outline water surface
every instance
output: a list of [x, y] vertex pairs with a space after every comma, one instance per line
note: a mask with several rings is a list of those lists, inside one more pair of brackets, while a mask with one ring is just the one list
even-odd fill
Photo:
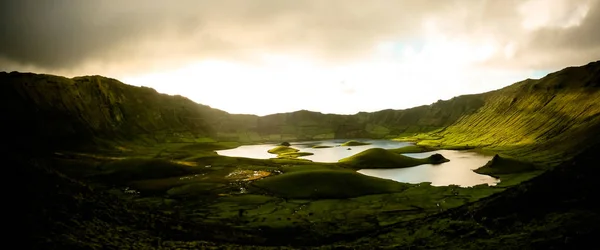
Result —
[[[494, 185], [500, 181], [490, 176], [478, 174], [472, 171], [486, 164], [492, 157], [469, 151], [442, 150], [423, 153], [403, 154], [415, 158], [425, 158], [438, 152], [451, 161], [437, 165], [425, 164], [409, 168], [389, 169], [361, 169], [358, 172], [366, 175], [408, 183], [413, 183], [430, 182], [435, 186], [445, 186], [453, 184], [465, 187], [483, 184]], [[298, 149], [303, 152], [311, 152], [315, 155], [300, 157], [317, 162], [337, 162], [341, 159], [358, 153], [371, 148], [380, 148], [389, 149], [405, 147], [414, 144], [407, 142], [402, 142], [387, 140], [375, 140], [367, 139], [359, 141], [372, 143], [370, 145], [356, 146], [339, 146], [349, 140], [341, 139], [336, 140], [327, 140], [296, 142], [292, 142], [291, 146]], [[278, 144], [258, 144], [256, 145], [245, 145], [237, 148], [217, 151], [218, 155], [264, 159], [274, 158], [277, 156], [266, 152]], [[311, 148], [316, 145], [334, 146], [331, 148]]]
[[408, 168], [388, 169], [361, 169], [358, 172], [366, 175], [408, 183], [412, 183], [431, 182], [433, 186], [445, 186], [453, 184], [465, 187], [473, 186], [481, 184], [496, 185], [500, 181], [494, 177], [478, 174], [472, 171], [484, 165], [493, 157], [469, 151], [442, 150], [423, 153], [403, 154], [415, 158], [424, 158], [436, 153], [439, 153], [451, 161], [444, 163], [435, 165], [431, 164], [426, 164]]
[[[341, 159], [355, 154], [371, 148], [379, 148], [390, 149], [404, 147], [413, 144], [406, 142], [401, 142], [389, 140], [374, 140], [370, 139], [358, 140], [357, 141], [372, 143], [370, 145], [354, 146], [339, 146], [349, 140], [343, 139], [338, 139], [336, 140], [304, 141], [302, 142], [291, 142], [291, 147], [296, 148], [303, 152], [309, 152], [314, 153], [314, 155], [301, 157], [316, 162], [337, 162]], [[257, 145], [245, 145], [237, 148], [217, 151], [218, 155], [262, 159], [276, 158], [276, 155], [266, 152], [278, 144], [259, 144]], [[318, 148], [320, 149], [311, 148], [316, 145], [333, 146], [332, 148]]]

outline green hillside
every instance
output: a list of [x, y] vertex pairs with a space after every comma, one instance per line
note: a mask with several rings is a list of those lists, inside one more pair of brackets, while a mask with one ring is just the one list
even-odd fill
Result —
[[581, 67], [570, 67], [537, 80], [529, 79], [499, 90], [480, 95], [485, 100], [485, 104], [474, 113], [464, 115], [456, 123], [432, 133], [421, 135], [420, 145], [441, 146], [462, 146], [481, 147], [502, 152], [511, 156], [538, 163], [546, 163], [555, 164], [580, 152], [592, 143], [598, 141], [598, 130], [600, 122], [600, 68], [600, 62], [594, 62]]
[[338, 161], [341, 163], [347, 164], [353, 168], [357, 169], [366, 168], [372, 169], [391, 168], [402, 168], [411, 167], [423, 164], [438, 164], [449, 161], [441, 155], [437, 154], [427, 158], [421, 159], [414, 158], [395, 153], [391, 151], [380, 148], [372, 148]]
[[303, 140], [343, 138], [393, 138], [402, 135], [431, 131], [453, 123], [464, 113], [469, 113], [482, 105], [479, 96], [464, 96], [426, 106], [405, 110], [386, 110], [373, 113], [361, 113], [354, 115], [324, 114], [305, 110], [259, 117], [252, 115], [234, 115], [196, 103], [184, 97], [161, 94], [150, 88], [130, 86], [113, 79], [100, 76], [91, 76], [68, 78], [50, 75], [12, 72], [0, 72], [2, 109], [5, 113], [10, 131], [16, 131], [24, 137], [14, 140], [18, 145], [36, 141], [58, 141], [49, 146], [56, 148], [69, 148], [91, 145], [113, 147], [117, 144], [149, 144], [180, 142], [232, 141], [241, 142], [273, 142]]
[[[26, 212], [23, 235], [28, 237], [23, 248], [46, 249], [103, 249], [107, 248], [166, 249], [275, 249], [288, 248], [371, 249], [375, 246], [393, 249], [547, 249], [552, 248], [581, 249], [593, 242], [600, 231], [600, 217], [595, 204], [598, 149], [600, 140], [600, 60], [583, 66], [566, 68], [538, 80], [529, 79], [489, 93], [461, 96], [427, 105], [404, 110], [389, 110], [351, 115], [324, 114], [305, 110], [264, 116], [230, 114], [192, 101], [184, 97], [161, 94], [150, 88], [130, 86], [106, 77], [88, 76], [71, 78], [31, 73], [0, 73], [1, 130], [4, 147], [0, 154], [9, 178], [21, 180], [15, 194], [29, 202], [7, 202]], [[366, 176], [354, 171], [365, 168], [399, 168], [446, 161], [440, 153], [425, 159], [406, 158], [402, 153], [434, 151], [440, 149], [469, 150], [496, 155], [489, 163], [474, 172], [501, 177], [498, 186], [461, 187], [454, 185], [436, 187], [428, 183], [408, 184]], [[333, 138], [351, 140], [383, 138], [413, 141], [418, 145], [392, 150], [373, 148], [334, 163], [312, 162], [298, 157], [310, 154], [287, 146], [282, 142]], [[258, 142], [281, 143], [271, 151], [279, 158], [259, 159], [221, 156], [215, 151]]]
[[85, 145], [112, 146], [116, 143], [152, 144], [170, 142], [195, 142], [218, 141], [254, 142], [346, 138], [399, 138], [419, 140], [421, 145], [446, 147], [459, 146], [482, 147], [506, 153], [514, 157], [529, 156], [538, 163], [545, 162], [558, 163], [563, 155], [572, 156], [580, 150], [586, 139], [595, 140], [585, 135], [600, 123], [600, 106], [597, 101], [600, 96], [598, 81], [599, 61], [580, 67], [572, 67], [549, 75], [539, 80], [526, 80], [502, 89], [482, 94], [462, 96], [406, 110], [389, 110], [351, 115], [336, 115], [305, 111], [270, 115], [261, 117], [250, 115], [234, 115], [193, 102], [184, 97], [160, 94], [150, 88], [129, 86], [116, 80], [99, 76], [78, 77], [71, 79], [56, 76], [25, 73], [0, 73], [2, 108], [7, 130], [21, 135], [10, 144], [29, 146], [40, 142], [53, 141], [51, 147], [71, 147]]

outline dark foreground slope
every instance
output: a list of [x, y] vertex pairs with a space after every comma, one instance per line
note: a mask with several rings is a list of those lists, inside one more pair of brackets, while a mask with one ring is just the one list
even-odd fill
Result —
[[537, 177], [518, 186], [473, 203], [421, 220], [398, 224], [349, 243], [338, 244], [338, 247], [349, 246], [365, 249], [374, 246], [386, 246], [390, 248], [421, 249], [583, 249], [595, 244], [600, 230], [600, 210], [597, 205], [596, 197], [600, 190], [597, 181], [600, 171], [598, 160], [600, 144], [596, 144], [574, 158]]
[[[339, 237], [332, 243], [330, 238], [320, 247], [342, 249], [371, 249], [375, 247], [422, 249], [578, 249], [593, 242], [600, 231], [600, 215], [595, 200], [600, 189], [596, 182], [599, 172], [597, 154], [600, 148], [596, 145], [573, 159], [521, 185], [471, 204], [447, 211], [427, 218], [398, 223], [371, 231]], [[23, 213], [23, 232], [18, 232], [29, 237], [21, 246], [48, 249], [81, 249], [134, 248], [141, 249], [187, 247], [194, 249], [202, 246], [217, 247], [250, 248], [242, 242], [235, 243], [222, 238], [226, 236], [243, 238], [243, 232], [238, 232], [234, 229], [212, 225], [208, 227], [191, 222], [174, 210], [166, 211], [142, 205], [69, 178], [53, 170], [52, 165], [42, 157], [20, 157], [13, 154], [3, 156], [4, 162], [13, 167], [20, 176], [26, 176], [15, 194], [20, 197], [27, 198], [26, 202], [16, 203], [17, 210]], [[258, 248], [270, 248], [275, 246], [254, 246]]]

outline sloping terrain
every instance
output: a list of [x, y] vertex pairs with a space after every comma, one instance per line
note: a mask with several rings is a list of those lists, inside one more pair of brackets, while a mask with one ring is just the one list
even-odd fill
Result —
[[93, 142], [96, 146], [114, 146], [115, 142], [141, 144], [152, 144], [170, 142], [236, 141], [240, 142], [281, 141], [342, 138], [392, 138], [422, 134], [416, 138], [424, 145], [485, 147], [505, 152], [515, 157], [528, 156], [538, 163], [551, 162], [555, 164], [566, 156], [571, 156], [580, 151], [594, 125], [600, 123], [599, 61], [584, 66], [567, 68], [538, 80], [526, 80], [502, 89], [482, 94], [462, 96], [406, 110], [386, 110], [370, 113], [361, 112], [355, 115], [339, 115], [302, 111], [260, 117], [251, 115], [234, 115], [193, 102], [183, 97], [160, 94], [149, 88], [129, 86], [113, 79], [97, 76], [78, 77], [71, 79], [56, 76], [25, 73], [0, 73], [2, 122], [11, 144], [30, 146], [42, 142], [52, 142], [51, 147], [69, 147], [87, 145]]
[[[98, 76], [67, 78], [26, 73], [0, 73], [1, 128], [5, 149], [0, 153], [11, 178], [24, 180], [16, 195], [28, 201], [17, 205], [26, 220], [23, 234], [32, 237], [27, 243], [43, 249], [104, 248], [188, 248], [217, 247], [248, 248], [250, 244], [265, 248], [287, 245], [370, 249], [376, 246], [417, 249], [548, 248], [579, 248], [599, 233], [599, 215], [594, 202], [598, 189], [596, 183], [600, 134], [600, 61], [585, 66], [568, 68], [537, 80], [527, 80], [502, 89], [482, 94], [463, 96], [407, 110], [390, 110], [352, 115], [335, 115], [304, 111], [266, 116], [234, 115], [195, 103], [183, 97], [163, 95], [151, 89], [126, 85], [116, 80]], [[472, 148], [495, 151], [501, 155], [502, 171], [515, 172], [513, 162], [529, 166], [531, 162], [546, 166], [547, 172], [515, 187], [432, 187], [426, 184], [397, 184], [337, 169], [339, 165], [304, 162], [291, 159], [261, 160], [218, 156], [213, 150], [239, 145], [222, 141], [249, 142], [361, 137], [376, 138], [403, 137], [423, 145], [418, 150], [441, 148]], [[352, 184], [345, 194], [327, 188]], [[139, 197], [129, 186], [147, 192]], [[340, 199], [313, 199], [314, 195], [329, 198], [340, 196]]]
[[459, 145], [475, 147], [482, 147], [504, 152], [510, 156], [538, 163], [549, 163], [556, 164], [566, 158], [571, 157], [580, 152], [592, 143], [598, 141], [598, 124], [600, 124], [600, 79], [600, 62], [594, 62], [581, 67], [572, 67], [550, 74], [539, 80], [526, 80], [502, 89], [481, 95], [485, 101], [484, 105], [474, 113], [462, 116], [457, 122], [439, 131], [429, 134], [430, 138], [426, 138], [419, 144], [426, 145]]
[[91, 145], [109, 147], [128, 143], [149, 145], [168, 142], [186, 142], [225, 141], [250, 142], [344, 138], [391, 138], [408, 133], [431, 131], [453, 123], [464, 113], [471, 113], [483, 104], [479, 96], [465, 96], [407, 110], [388, 110], [372, 113], [360, 113], [356, 115], [337, 115], [306, 111], [269, 115], [261, 117], [250, 115], [234, 115], [193, 102], [184, 97], [161, 94], [150, 88], [129, 86], [114, 79], [97, 76], [76, 77], [71, 79], [57, 76], [27, 73], [0, 72], [0, 89], [3, 126], [7, 126], [6, 131], [11, 144], [29, 147], [36, 142], [53, 142], [47, 145], [37, 145], [37, 147], [70, 148]]
[[598, 152], [600, 152], [600, 144], [597, 143], [576, 157], [539, 176], [516, 187], [480, 200], [472, 204], [453, 209], [428, 218], [394, 225], [349, 243], [339, 244], [335, 247], [368, 248], [374, 246], [386, 246], [390, 248], [411, 249], [583, 249], [595, 244], [600, 228], [600, 213], [595, 200], [600, 189], [597, 183], [597, 178], [600, 173], [598, 166]]
[[102, 145], [103, 139], [107, 142], [122, 141], [130, 141], [141, 144], [181, 140], [201, 140], [216, 134], [208, 121], [227, 114], [193, 102], [180, 96], [170, 96], [159, 94], [153, 89], [126, 85], [112, 79], [97, 76], [81, 77], [70, 79], [56, 76], [14, 73], [0, 73], [0, 90], [2, 101], [2, 124], [8, 128], [2, 130], [8, 135], [17, 136], [10, 142], [25, 147], [30, 147], [45, 141], [50, 146], [56, 148], [72, 147], [93, 144]]

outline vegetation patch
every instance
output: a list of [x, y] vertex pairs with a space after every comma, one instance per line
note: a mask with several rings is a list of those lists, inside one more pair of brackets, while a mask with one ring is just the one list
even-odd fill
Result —
[[348, 170], [316, 170], [294, 171], [256, 181], [252, 184], [277, 196], [285, 198], [302, 199], [338, 199], [356, 197], [364, 195], [386, 193], [401, 192], [411, 185], [388, 180], [367, 176]]
[[222, 150], [235, 148], [240, 146], [241, 144], [238, 142], [207, 142], [205, 143], [190, 143], [192, 144], [182, 146], [180, 149], [185, 150], [196, 150], [209, 151]]
[[423, 164], [436, 164], [449, 161], [439, 154], [433, 155], [429, 158], [421, 159], [414, 158], [394, 153], [382, 148], [372, 148], [346, 158], [339, 160], [340, 163], [345, 164], [354, 169], [370, 168], [370, 169], [393, 168], [403, 168], [415, 166]]
[[297, 152], [300, 150], [287, 146], [285, 146], [279, 145], [281, 146], [277, 146], [269, 150], [268, 149], [268, 153], [275, 154], [280, 154]]
[[423, 146], [417, 145], [410, 145], [412, 146], [408, 146], [394, 149], [388, 149], [388, 151], [399, 154], [410, 153], [420, 153], [433, 151], [437, 150], [437, 149], [430, 147]]
[[205, 182], [198, 182], [176, 187], [169, 189], [166, 193], [170, 196], [183, 196], [203, 194], [211, 194], [216, 190], [225, 186], [224, 184]]
[[355, 146], [370, 145], [371, 143], [357, 141], [355, 140], [351, 140], [346, 142], [342, 144], [340, 145], [342, 146]]
[[235, 170], [227, 175], [226, 178], [232, 180], [236, 180], [247, 181], [256, 180], [270, 175], [271, 173], [267, 171], [262, 171], [242, 170]]
[[108, 180], [117, 183], [124, 183], [129, 181], [165, 178], [179, 176], [190, 175], [200, 173], [200, 169], [176, 163], [171, 161], [160, 159], [150, 159], [134, 158], [132, 159], [128, 159], [109, 162], [99, 166], [102, 172], [97, 178]]
[[434, 154], [426, 158], [429, 162], [431, 164], [439, 164], [450, 161], [450, 160], [444, 157], [443, 155], [439, 154]]
[[491, 175], [489, 176], [500, 175], [513, 174], [529, 172], [539, 170], [532, 164], [508, 158], [502, 157], [497, 154], [486, 164], [482, 167], [473, 171], [480, 174]]
[[316, 146], [312, 146], [312, 148], [317, 149], [329, 148], [333, 148], [333, 146], [325, 145], [314, 145]]
[[314, 155], [314, 153], [308, 152], [289, 152], [287, 153], [283, 153], [278, 155], [278, 158], [292, 158], [294, 159], [299, 157], [306, 156]]
[[295, 148], [289, 147], [290, 146], [279, 145], [267, 151], [272, 154], [277, 154], [277, 157], [281, 159], [285, 159], [302, 160], [297, 158], [299, 157], [313, 155], [313, 153], [307, 152], [299, 152], [299, 150]]

